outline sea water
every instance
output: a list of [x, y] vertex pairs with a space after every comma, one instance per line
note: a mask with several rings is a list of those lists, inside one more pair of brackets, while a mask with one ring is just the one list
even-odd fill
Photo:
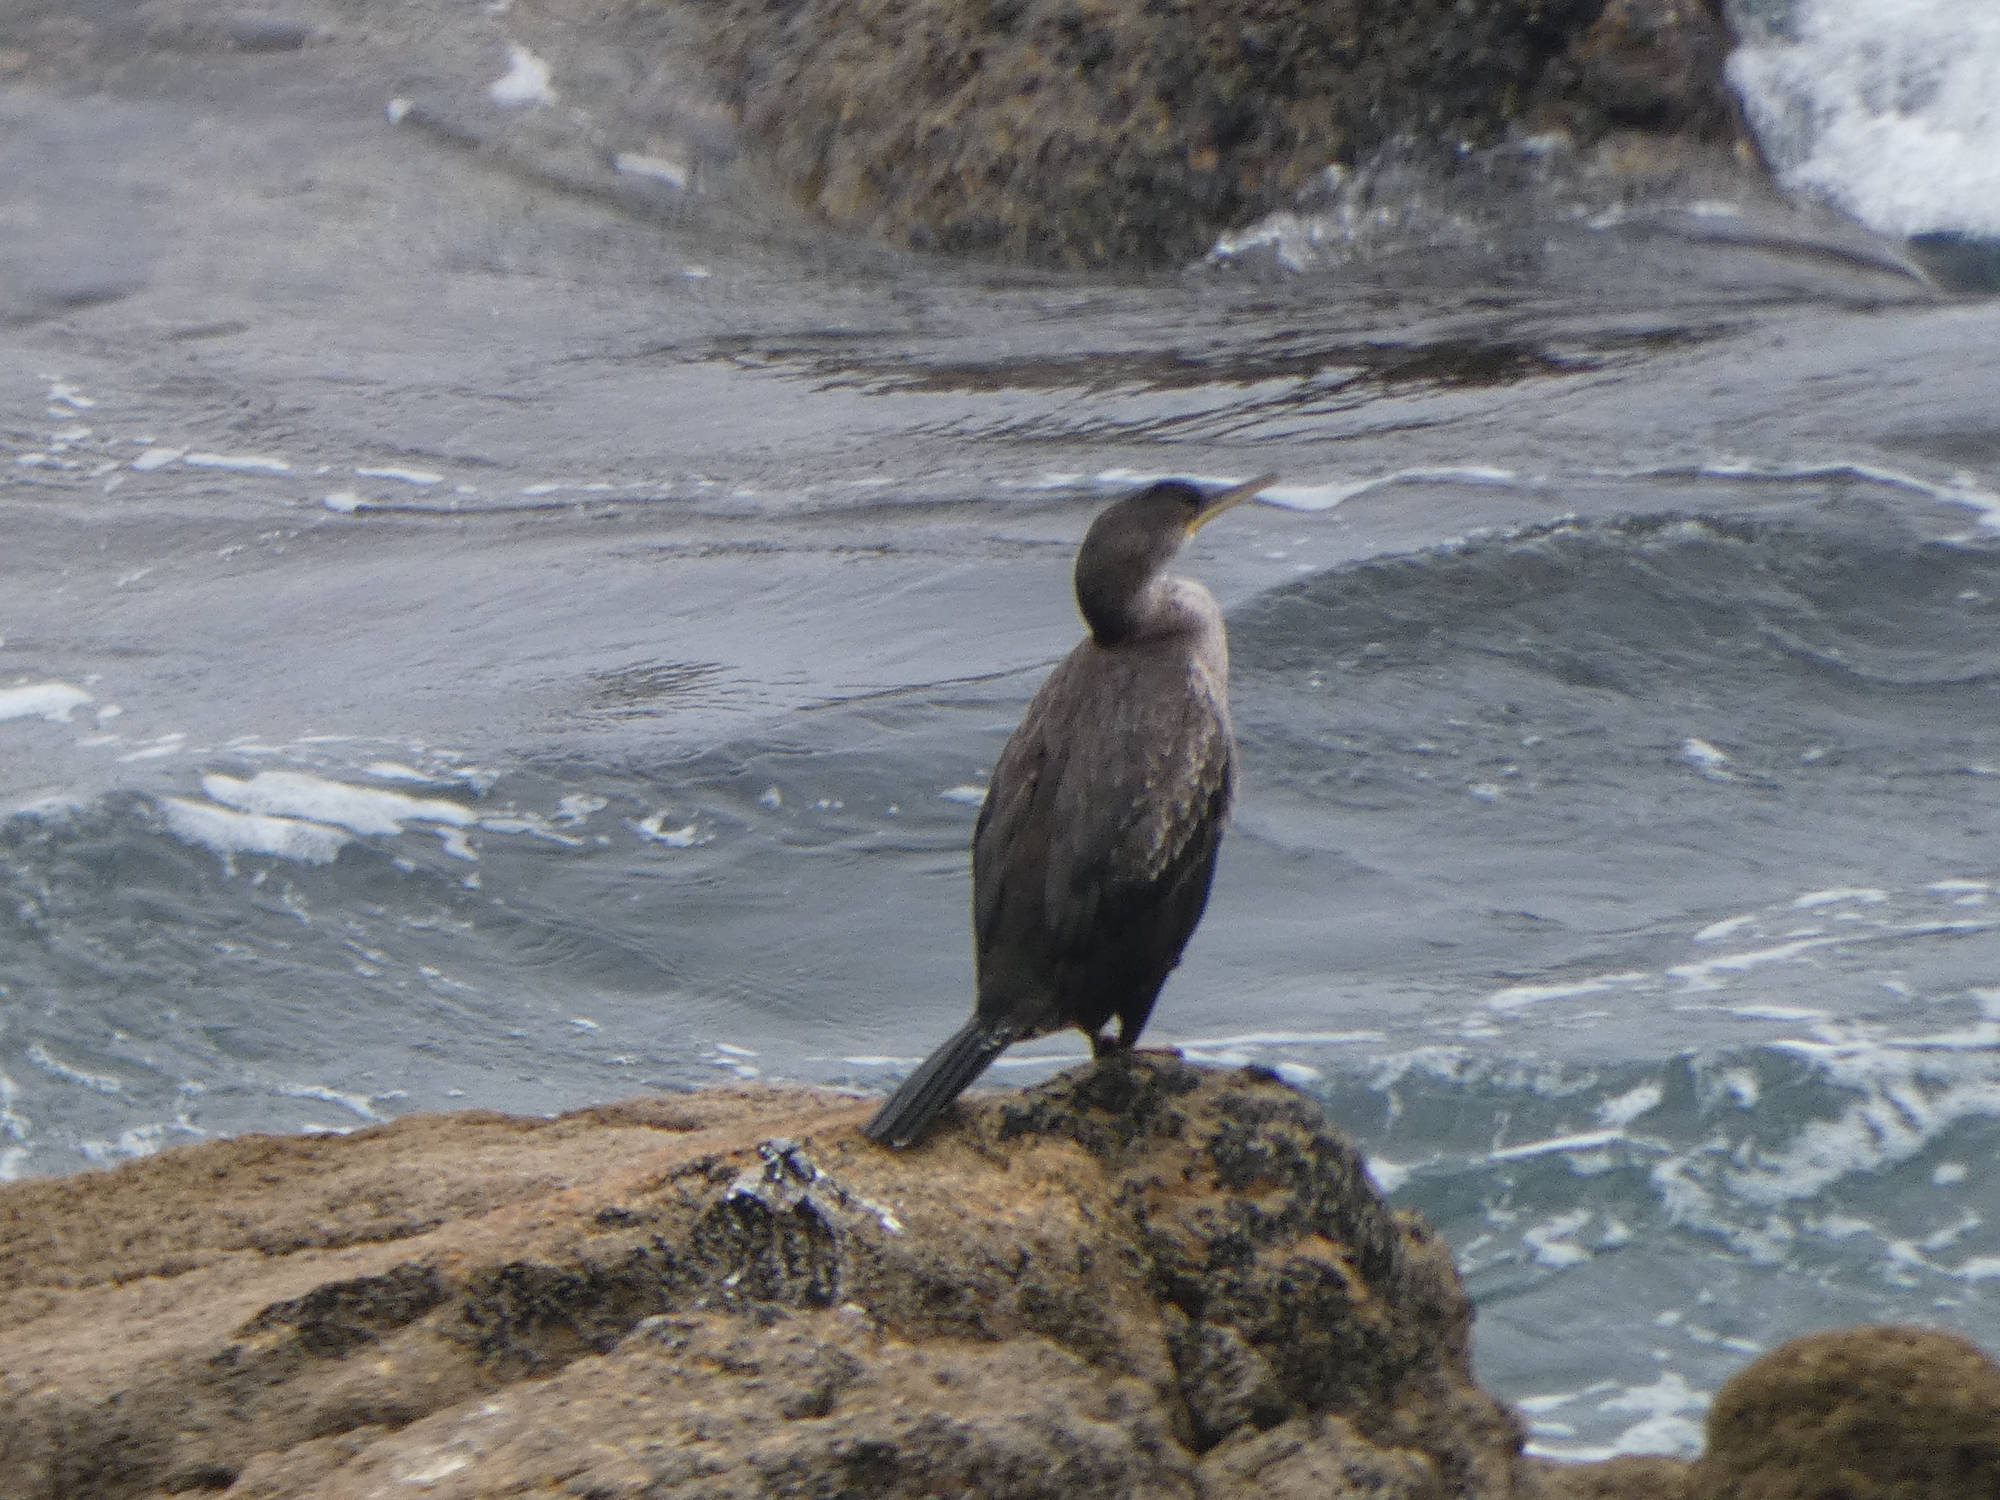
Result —
[[[730, 1077], [883, 1089], [959, 1022], [970, 1000], [967, 843], [990, 765], [1044, 671], [1077, 637], [1067, 566], [1094, 509], [1147, 476], [1283, 477], [1188, 554], [1230, 612], [1242, 785], [1210, 911], [1146, 1036], [1206, 1062], [1271, 1066], [1360, 1137], [1382, 1188], [1445, 1231], [1479, 1303], [1478, 1363], [1549, 1453], [1689, 1452], [1718, 1382], [1791, 1333], [1870, 1318], [1932, 1322], [2000, 1348], [2000, 755], [1999, 310], [1938, 288], [1892, 237], [1743, 230], [1741, 206], [1707, 201], [1652, 219], [1549, 223], [1536, 255], [1374, 264], [1306, 210], [1180, 276], [1069, 278], [951, 267], [794, 238], [722, 194], [647, 220], [493, 170], [412, 131], [420, 61], [482, 108], [556, 112], [588, 90], [506, 34], [504, 14], [456, 56], [363, 51], [335, 78], [307, 50], [118, 96], [10, 89], [10, 173], [43, 229], [12, 244], [0, 405], [0, 1175], [72, 1172], [242, 1130], [345, 1131], [417, 1108], [548, 1110]], [[1817, 0], [1740, 14], [1752, 37], [1730, 71], [1782, 177], [1888, 233], [1991, 234], [1976, 61], [1992, 43], [1980, 8]], [[1007, 1087], [1084, 1058], [1075, 1035], [1016, 1048], [990, 1076]]]

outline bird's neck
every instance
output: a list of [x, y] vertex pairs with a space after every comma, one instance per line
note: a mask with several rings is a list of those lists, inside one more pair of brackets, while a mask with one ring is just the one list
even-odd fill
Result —
[[1223, 634], [1219, 608], [1206, 588], [1192, 579], [1160, 574], [1136, 592], [1093, 598], [1079, 592], [1079, 603], [1096, 645], [1109, 648], [1179, 637], [1198, 639]]

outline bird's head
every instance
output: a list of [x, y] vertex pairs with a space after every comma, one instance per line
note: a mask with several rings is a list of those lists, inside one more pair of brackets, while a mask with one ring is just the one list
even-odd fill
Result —
[[1268, 487], [1277, 476], [1267, 475], [1209, 494], [1184, 479], [1158, 481], [1111, 504], [1094, 520], [1079, 550], [1074, 575], [1077, 602], [1096, 642], [1109, 647], [1133, 637], [1143, 627], [1152, 588], [1189, 537], [1210, 520]]

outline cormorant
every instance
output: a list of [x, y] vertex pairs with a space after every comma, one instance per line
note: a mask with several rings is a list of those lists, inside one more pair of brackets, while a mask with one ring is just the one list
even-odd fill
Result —
[[[1011, 1043], [1074, 1026], [1089, 1036], [1097, 1055], [1132, 1047], [1205, 906], [1233, 785], [1233, 743], [1227, 705], [1227, 641], [1221, 611], [1201, 583], [1166, 573], [1187, 538], [1211, 519], [1269, 486], [1271, 474], [1208, 496], [1183, 480], [1160, 481], [1110, 504], [1093, 522], [1078, 552], [1074, 575], [1077, 604], [1090, 631], [1043, 683], [995, 766], [972, 841], [977, 999], [971, 1020], [919, 1065], [863, 1129], [871, 1140], [900, 1147], [920, 1139], [940, 1112]], [[1102, 1030], [1115, 1017], [1115, 1040]]]

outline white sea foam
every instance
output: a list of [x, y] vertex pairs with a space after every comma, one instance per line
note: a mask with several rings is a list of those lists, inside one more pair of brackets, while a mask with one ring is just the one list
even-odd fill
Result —
[[1351, 1031], [1288, 1030], [1237, 1033], [1216, 1037], [1176, 1039], [1174, 1046], [1210, 1049], [1237, 1049], [1251, 1047], [1278, 1047], [1316, 1045], [1343, 1045], [1383, 1041], [1386, 1034], [1379, 1031]]
[[1821, 483], [1829, 481], [1855, 481], [1910, 493], [1979, 512], [1983, 526], [2000, 526], [2000, 494], [1979, 484], [1971, 475], [1960, 474], [1941, 482], [1866, 461], [1841, 459], [1804, 463], [1780, 463], [1758, 460], [1718, 458], [1691, 465], [1602, 471], [1603, 477], [1625, 479], [1695, 477], [1700, 479], [1758, 484]]
[[1659, 1106], [1664, 1100], [1664, 1090], [1660, 1084], [1650, 1082], [1638, 1086], [1620, 1095], [1601, 1103], [1596, 1112], [1600, 1123], [1610, 1129], [1621, 1129]]
[[442, 799], [420, 798], [380, 788], [357, 786], [301, 772], [265, 771], [247, 781], [218, 773], [202, 777], [202, 789], [213, 801], [246, 814], [282, 820], [302, 820], [306, 826], [331, 826], [360, 836], [390, 836], [402, 833], [405, 822], [444, 825], [436, 830], [448, 853], [467, 860], [477, 857], [466, 842], [462, 831], [478, 822], [475, 814], [463, 805]]
[[419, 487], [430, 487], [442, 482], [443, 476], [434, 472], [390, 467], [375, 468], [356, 468], [353, 472], [360, 477], [388, 479]]
[[1090, 1060], [1091, 1054], [1081, 1049], [1057, 1052], [1007, 1053], [996, 1059], [991, 1066], [996, 1070], [1042, 1067], [1052, 1065], [1066, 1065]]
[[292, 466], [287, 460], [264, 455], [242, 454], [227, 454], [211, 452], [189, 452], [181, 455], [180, 461], [187, 466], [237, 472], [268, 473], [288, 473]]
[[1692, 941], [1699, 943], [1712, 942], [1731, 935], [1758, 921], [1756, 914], [1744, 914], [1711, 923], [1694, 934]]
[[[1683, 1376], [1669, 1370], [1649, 1386], [1621, 1387], [1603, 1381], [1582, 1391], [1529, 1397], [1514, 1403], [1531, 1416], [1539, 1416], [1592, 1396], [1600, 1396], [1596, 1411], [1617, 1414], [1640, 1414], [1640, 1420], [1625, 1427], [1611, 1443], [1580, 1444], [1531, 1441], [1525, 1449], [1529, 1454], [1572, 1461], [1599, 1462], [1622, 1456], [1655, 1455], [1692, 1456], [1702, 1448], [1703, 1433], [1695, 1418], [1707, 1410], [1711, 1397], [1689, 1385]], [[1575, 1428], [1568, 1423], [1537, 1421], [1532, 1428], [1537, 1438], [1573, 1436]]]
[[1765, 151], [1787, 187], [1826, 198], [1880, 231], [1901, 235], [1948, 230], [2000, 238], [2000, 98], [1993, 85], [2000, 72], [2000, 7], [1963, 0], [1798, 0], [1777, 10], [1753, 0], [1735, 0], [1745, 39], [1728, 62], [1728, 76]]
[[1811, 909], [1831, 904], [1855, 902], [1870, 904], [1881, 904], [1887, 900], [1887, 892], [1876, 888], [1837, 888], [1806, 893], [1796, 898], [1792, 904], [1795, 909]]
[[507, 108], [538, 107], [554, 103], [558, 95], [552, 87], [550, 66], [527, 48], [517, 43], [508, 42], [509, 70], [489, 86], [488, 95], [496, 103]]
[[1692, 1388], [1680, 1374], [1667, 1370], [1651, 1386], [1633, 1387], [1598, 1404], [1600, 1411], [1642, 1413], [1641, 1420], [1626, 1428], [1613, 1443], [1610, 1456], [1633, 1455], [1672, 1455], [1692, 1457], [1703, 1447], [1703, 1429], [1691, 1416], [1705, 1413], [1712, 1400], [1707, 1394]]
[[1827, 1020], [1829, 1013], [1822, 1009], [1771, 1003], [1754, 1003], [1730, 1007], [1728, 1013], [1743, 1019], [1777, 1021], [1817, 1022]]
[[123, 1082], [114, 1076], [93, 1073], [64, 1062], [50, 1054], [42, 1044], [36, 1043], [29, 1046], [25, 1054], [28, 1061], [43, 1072], [100, 1094], [116, 1095], [123, 1093]]
[[592, 815], [609, 805], [607, 798], [593, 794], [568, 794], [558, 800], [557, 821], [573, 826], [587, 822]]
[[[31, 1132], [31, 1123], [27, 1117], [19, 1113], [15, 1107], [19, 1094], [19, 1088], [12, 1078], [0, 1072], [0, 1129], [17, 1142], [24, 1142], [29, 1139]], [[4, 1172], [0, 1172], [0, 1180], [10, 1180], [5, 1177]]]
[[170, 1122], [150, 1122], [123, 1130], [114, 1140], [92, 1139], [78, 1141], [78, 1151], [94, 1166], [110, 1166], [151, 1155], [158, 1151], [170, 1135], [182, 1133], [182, 1127]]
[[1486, 1159], [1490, 1162], [1518, 1160], [1544, 1155], [1593, 1150], [1625, 1139], [1621, 1129], [1607, 1129], [1544, 1139], [1489, 1151]]
[[1590, 1250], [1574, 1243], [1571, 1238], [1587, 1225], [1592, 1216], [1590, 1209], [1575, 1209], [1553, 1217], [1524, 1231], [1521, 1239], [1530, 1249], [1537, 1264], [1554, 1269], [1562, 1269], [1588, 1261], [1593, 1257]]
[[0, 689], [0, 720], [30, 717], [38, 717], [52, 723], [68, 723], [73, 709], [93, 701], [91, 695], [80, 688], [62, 682], [44, 682]]
[[379, 760], [368, 763], [362, 768], [364, 773], [379, 779], [421, 784], [434, 784], [436, 779], [420, 771], [399, 762]]
[[349, 1111], [364, 1121], [373, 1122], [379, 1121], [384, 1117], [375, 1110], [369, 1096], [336, 1090], [325, 1085], [286, 1083], [277, 1086], [276, 1092], [286, 1097], [315, 1100], [336, 1105]]
[[[1781, 1139], [1765, 1143], [1719, 1136], [1658, 1163], [1651, 1178], [1670, 1222], [1719, 1237], [1752, 1261], [1775, 1265], [1790, 1258], [1801, 1239], [1843, 1240], [1874, 1234], [1894, 1276], [1907, 1276], [1915, 1266], [1958, 1277], [1965, 1271], [1930, 1258], [1979, 1223], [1975, 1216], [1910, 1245], [1868, 1220], [1825, 1211], [1822, 1193], [1854, 1177], [1881, 1179], [1919, 1157], [1961, 1120], [2000, 1118], [2000, 1081], [1992, 1066], [2000, 1029], [1974, 1028], [1941, 1037], [1895, 1037], [1870, 1024], [1825, 1022], [1819, 1040], [1774, 1044], [1809, 1060], [1840, 1112], [1806, 1120]], [[1944, 1163], [1933, 1177], [1935, 1186], [1953, 1186], [1963, 1178]]]
[[211, 803], [170, 796], [161, 802], [169, 831], [183, 841], [207, 847], [227, 859], [242, 853], [262, 854], [314, 865], [331, 862], [351, 839], [345, 830], [315, 822], [236, 811]]
[[1368, 1157], [1365, 1164], [1369, 1176], [1380, 1193], [1386, 1196], [1392, 1195], [1414, 1175], [1413, 1167], [1392, 1162], [1379, 1157]]
[[1818, 948], [1854, 941], [1859, 938], [1818, 936], [1802, 938], [1764, 948], [1733, 953], [1672, 967], [1667, 971], [1670, 977], [1680, 979], [1692, 988], [1708, 989], [1719, 988], [1718, 974], [1740, 972], [1770, 964], [1797, 961], [1801, 955]]
[[[175, 731], [159, 736], [136, 749], [118, 756], [120, 763], [130, 763], [163, 758], [177, 754], [184, 748], [187, 737], [184, 732]], [[106, 742], [115, 742], [119, 736], [106, 736]]]
[[1690, 736], [1684, 740], [1681, 749], [1682, 758], [1697, 769], [1701, 774], [1712, 779], [1734, 779], [1726, 769], [1730, 759], [1727, 753], [1710, 743], [1697, 737]]
[[1525, 481], [1514, 471], [1485, 465], [1404, 468], [1373, 476], [1331, 480], [1316, 484], [1290, 484], [1275, 486], [1262, 492], [1259, 498], [1274, 505], [1299, 511], [1324, 511], [1364, 493], [1406, 485], [1426, 484], [1483, 487], [1520, 487]]
[[657, 811], [643, 819], [633, 820], [630, 825], [644, 837], [672, 848], [682, 849], [694, 847], [713, 841], [714, 835], [703, 831], [696, 822], [690, 821], [678, 827], [668, 828], [666, 824], [670, 815], [665, 811]]
[[684, 163], [670, 158], [637, 153], [622, 152], [614, 155], [612, 163], [614, 170], [620, 173], [664, 182], [676, 189], [685, 191], [691, 184], [693, 177], [692, 169]]
[[1643, 982], [1652, 977], [1643, 971], [1625, 971], [1562, 984], [1511, 986], [1488, 995], [1485, 1002], [1489, 1009], [1506, 1012], [1521, 1009], [1550, 1000], [1588, 995]]

